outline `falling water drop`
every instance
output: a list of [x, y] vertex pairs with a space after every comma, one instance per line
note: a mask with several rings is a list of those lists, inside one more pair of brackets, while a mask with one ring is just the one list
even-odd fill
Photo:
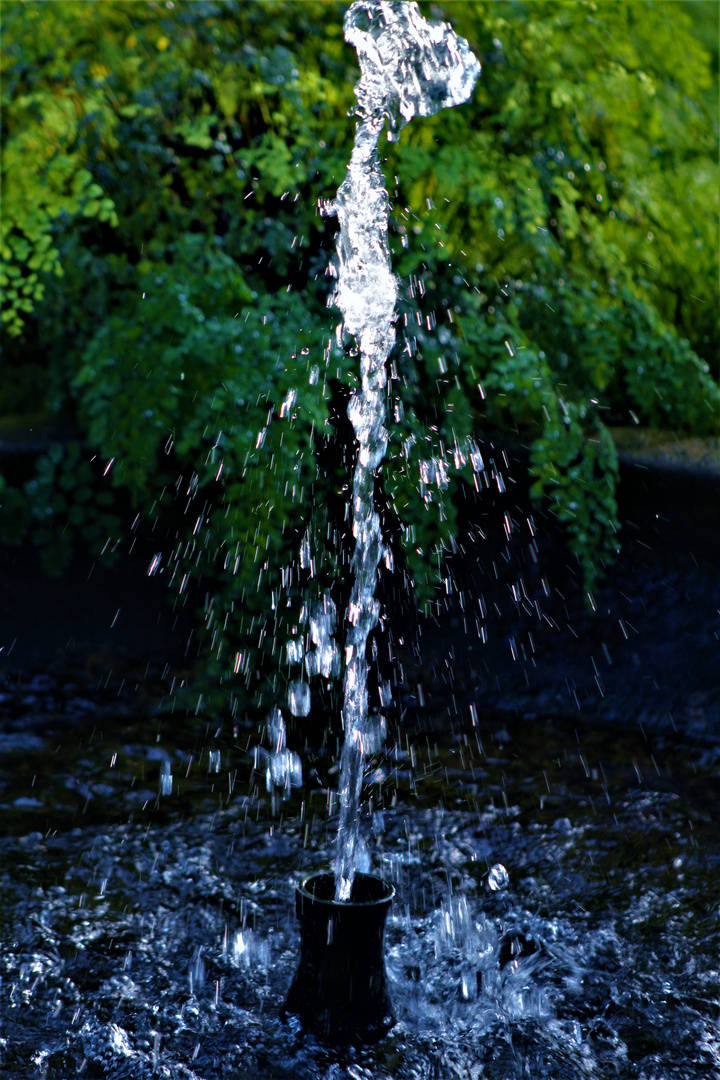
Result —
[[304, 646], [303, 639], [295, 637], [288, 641], [286, 645], [286, 650], [287, 662], [290, 664], [297, 664], [302, 662], [304, 651]]
[[509, 876], [507, 870], [503, 865], [498, 863], [493, 866], [488, 874], [487, 883], [490, 890], [494, 892], [505, 891], [509, 886]]
[[173, 786], [173, 777], [172, 775], [170, 761], [166, 759], [162, 762], [160, 778], [160, 794], [164, 796], [172, 794]]
[[288, 691], [288, 702], [290, 711], [294, 717], [303, 717], [309, 715], [311, 704], [311, 693], [309, 685], [301, 680], [294, 680], [289, 684]]

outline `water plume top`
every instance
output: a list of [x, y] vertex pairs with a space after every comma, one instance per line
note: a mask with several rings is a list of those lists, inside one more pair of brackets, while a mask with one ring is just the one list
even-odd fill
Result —
[[356, 0], [346, 14], [344, 22], [345, 39], [356, 48], [362, 76], [355, 88], [358, 115], [365, 120], [382, 115], [389, 117], [389, 140], [416, 116], [431, 116], [445, 108], [464, 103], [470, 98], [481, 67], [465, 39], [458, 37], [446, 23], [432, 23], [423, 18], [414, 0]]

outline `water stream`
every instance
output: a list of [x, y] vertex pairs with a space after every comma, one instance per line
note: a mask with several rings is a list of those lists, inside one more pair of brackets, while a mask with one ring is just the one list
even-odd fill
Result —
[[384, 549], [379, 518], [374, 505], [374, 475], [386, 452], [388, 437], [385, 427], [387, 363], [395, 341], [394, 323], [397, 288], [391, 266], [388, 239], [389, 202], [378, 152], [378, 141], [387, 121], [389, 139], [415, 116], [430, 116], [447, 107], [468, 101], [481, 68], [465, 42], [445, 24], [432, 24], [423, 19], [415, 3], [355, 0], [344, 18], [345, 39], [356, 48], [362, 75], [355, 88], [358, 121], [349, 169], [334, 201], [323, 206], [323, 213], [338, 217], [337, 257], [332, 266], [337, 283], [332, 299], [344, 318], [338, 333], [353, 335], [360, 351], [361, 387], [352, 397], [347, 411], [359, 445], [352, 490], [352, 523], [356, 543], [353, 561], [354, 581], [347, 615], [349, 625], [346, 639], [343, 720], [344, 733], [339, 790], [340, 818], [335, 867], [337, 900], [348, 900], [359, 859], [359, 812], [365, 757], [379, 748], [384, 738], [384, 718], [368, 715], [368, 637], [378, 622], [379, 604], [375, 596], [377, 569]]

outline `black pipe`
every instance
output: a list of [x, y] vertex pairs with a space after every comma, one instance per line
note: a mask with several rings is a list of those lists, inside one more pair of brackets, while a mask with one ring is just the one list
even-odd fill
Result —
[[335, 901], [335, 879], [331, 873], [319, 873], [306, 878], [296, 890], [296, 912], [301, 926], [301, 953], [299, 965], [287, 998], [284, 1011], [299, 1016], [304, 1026], [331, 1041], [374, 1041], [382, 1037], [395, 1022], [387, 989], [383, 950], [385, 923], [394, 894], [394, 887], [376, 875], [359, 873], [355, 875], [350, 902]]

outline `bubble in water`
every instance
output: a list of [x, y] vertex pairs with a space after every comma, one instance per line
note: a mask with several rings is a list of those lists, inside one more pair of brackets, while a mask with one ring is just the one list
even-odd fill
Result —
[[509, 884], [509, 876], [505, 867], [501, 864], [495, 864], [488, 873], [487, 884], [491, 891], [502, 891], [508, 888]]
[[304, 717], [309, 714], [311, 705], [311, 694], [309, 685], [303, 681], [299, 680], [295, 680], [289, 684], [288, 693], [288, 701], [290, 710], [293, 716], [300, 717]]

